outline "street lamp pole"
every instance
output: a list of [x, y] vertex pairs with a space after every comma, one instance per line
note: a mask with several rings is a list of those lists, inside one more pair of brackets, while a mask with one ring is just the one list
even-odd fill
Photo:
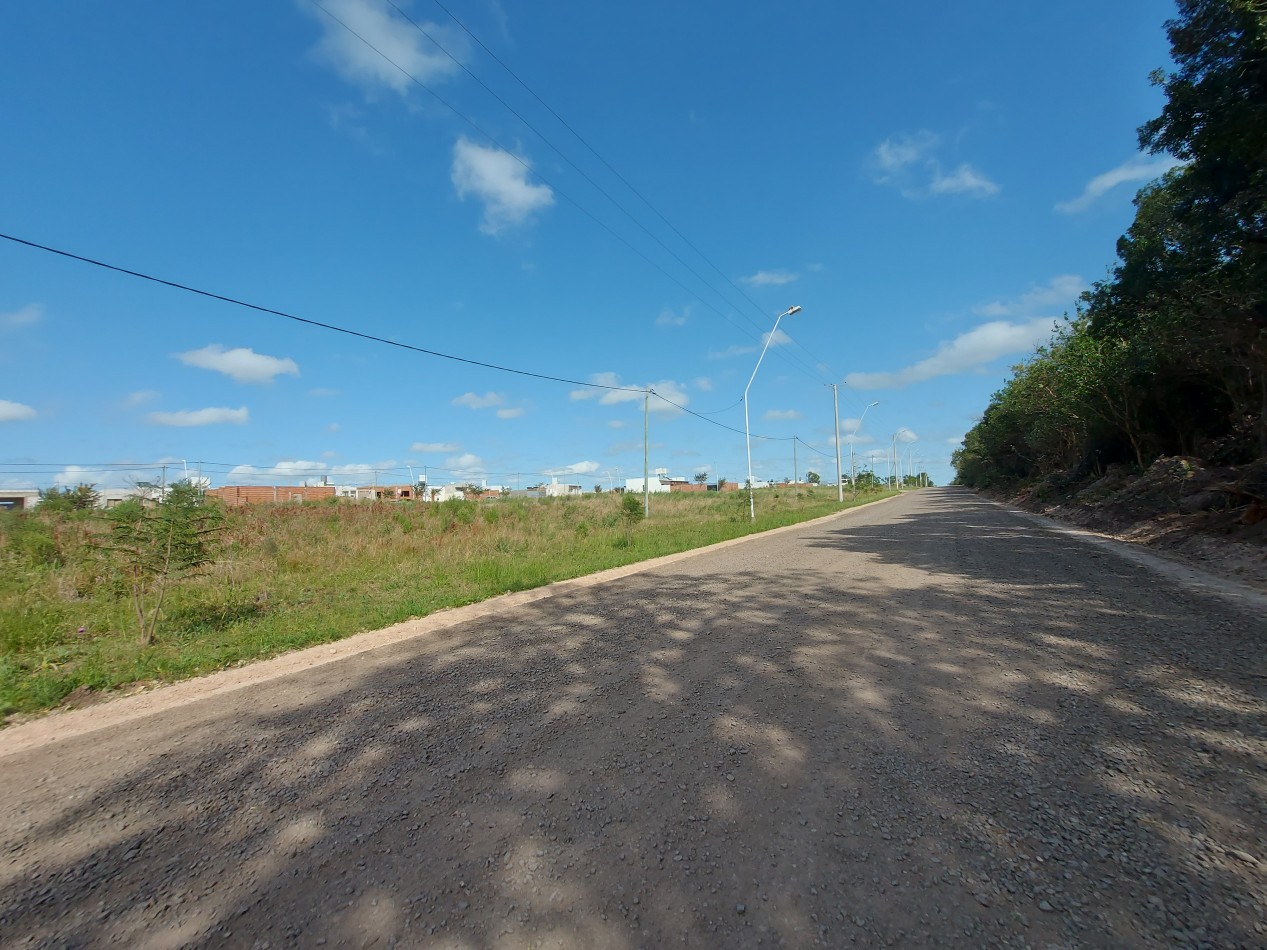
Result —
[[751, 443], [749, 423], [748, 393], [766, 351], [777, 333], [779, 322], [783, 317], [795, 314], [801, 310], [801, 306], [793, 306], [777, 316], [773, 329], [767, 337], [756, 365], [748, 383], [745, 387], [743, 398], [745, 420], [745, 431], [747, 455], [748, 483], [750, 506], [750, 520], [755, 522], [755, 511], [754, 488], [751, 457]]
[[875, 401], [865, 406], [859, 421], [858, 425], [852, 434], [850, 441], [851, 481], [852, 495], [856, 500], [856, 474], [854, 462], [854, 443], [856, 436], [861, 429], [866, 414], [869, 409], [879, 404], [879, 401]]

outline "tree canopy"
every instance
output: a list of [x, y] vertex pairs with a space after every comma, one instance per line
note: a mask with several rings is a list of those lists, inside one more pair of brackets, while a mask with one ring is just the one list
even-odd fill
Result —
[[1166, 24], [1176, 70], [1152, 75], [1167, 95], [1161, 114], [1138, 130], [1141, 148], [1173, 156], [1181, 164], [1137, 193], [1134, 222], [1117, 243], [1118, 260], [1109, 275], [1083, 296], [1079, 309], [998, 391], [954, 458], [959, 482], [980, 487], [1064, 472], [1085, 473], [1115, 462], [1144, 467], [1162, 455], [1185, 454], [1222, 464], [1247, 463], [1267, 456], [1267, 2], [1261, 0], [1179, 0], [1178, 16]]

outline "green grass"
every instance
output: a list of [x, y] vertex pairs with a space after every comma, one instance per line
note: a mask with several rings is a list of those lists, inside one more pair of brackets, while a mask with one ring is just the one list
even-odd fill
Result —
[[[37, 712], [56, 706], [75, 689], [111, 690], [137, 683], [172, 681], [248, 662], [481, 600], [815, 518], [841, 509], [833, 488], [799, 486], [758, 491], [756, 523], [749, 522], [746, 492], [653, 495], [651, 519], [634, 524], [630, 540], [614, 494], [550, 500], [505, 499], [481, 502], [271, 505], [229, 509], [220, 557], [201, 575], [182, 579], [170, 588], [155, 643], [142, 646], [132, 605], [106, 557], [92, 541], [106, 529], [102, 517], [91, 514], [0, 513], [0, 715]], [[885, 497], [883, 493], [860, 496], [858, 503]]]

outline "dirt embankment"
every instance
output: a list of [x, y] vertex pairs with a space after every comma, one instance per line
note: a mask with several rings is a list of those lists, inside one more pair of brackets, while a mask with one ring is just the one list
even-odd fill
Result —
[[1052, 476], [1017, 493], [995, 493], [997, 497], [1029, 510], [1120, 539], [1148, 546], [1177, 559], [1267, 590], [1267, 461], [1239, 467], [1212, 467], [1192, 457], [1162, 457], [1141, 474], [1115, 466], [1099, 477]]

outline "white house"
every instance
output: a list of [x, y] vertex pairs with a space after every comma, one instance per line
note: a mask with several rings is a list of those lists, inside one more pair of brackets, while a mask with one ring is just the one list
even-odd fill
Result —
[[545, 497], [558, 497], [579, 496], [583, 494], [582, 486], [578, 485], [562, 485], [558, 483], [557, 478], [552, 478], [550, 485], [544, 486]]
[[[649, 493], [666, 493], [670, 492], [671, 479], [666, 475], [656, 474], [649, 477]], [[625, 492], [642, 494], [644, 490], [644, 480], [640, 478], [625, 479]]]

